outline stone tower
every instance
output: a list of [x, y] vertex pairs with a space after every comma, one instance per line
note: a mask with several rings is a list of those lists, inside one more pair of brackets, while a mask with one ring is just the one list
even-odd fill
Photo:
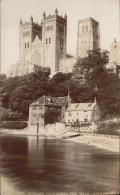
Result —
[[114, 43], [112, 43], [110, 44], [110, 48], [109, 63], [112, 65], [110, 66], [119, 65], [120, 67], [120, 43], [119, 41], [118, 43], [116, 39], [114, 39]]
[[78, 22], [78, 26], [77, 43], [77, 57], [79, 57], [83, 58], [87, 56], [87, 51], [90, 50], [94, 50], [100, 48], [100, 34], [99, 23], [92, 18], [90, 17], [91, 18], [80, 20]]
[[[19, 60], [21, 61], [25, 61], [32, 62], [33, 59], [31, 58], [34, 58], [33, 50], [34, 48], [32, 45], [33, 42], [36, 36], [41, 40], [42, 38], [42, 29], [41, 25], [37, 25], [39, 24], [33, 22], [33, 18], [32, 15], [29, 22], [25, 22], [23, 25], [22, 20], [20, 20], [19, 31]], [[40, 61], [39, 64], [37, 65], [40, 65]]]
[[42, 28], [42, 36], [44, 44], [44, 62], [45, 66], [49, 66], [51, 68], [51, 72], [54, 72], [59, 71], [59, 63], [60, 59], [65, 58], [66, 56], [66, 45], [67, 27], [67, 18], [66, 13], [64, 17], [58, 15], [58, 11], [56, 8], [55, 13], [56, 14], [52, 15], [46, 16], [45, 12], [43, 13]]

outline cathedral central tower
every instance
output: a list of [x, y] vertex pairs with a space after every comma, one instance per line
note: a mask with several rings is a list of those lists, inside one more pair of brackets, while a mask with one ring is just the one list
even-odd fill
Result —
[[88, 19], [79, 20], [78, 22], [78, 26], [77, 43], [77, 57], [79, 57], [83, 58], [87, 56], [87, 52], [88, 50], [92, 50], [99, 49], [100, 47], [100, 34], [99, 23], [92, 18], [88, 18]]

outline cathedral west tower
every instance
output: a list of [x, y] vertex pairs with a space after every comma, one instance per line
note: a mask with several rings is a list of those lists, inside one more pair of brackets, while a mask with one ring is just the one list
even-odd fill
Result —
[[59, 63], [60, 59], [61, 59], [66, 57], [66, 45], [67, 27], [67, 18], [66, 13], [64, 17], [58, 15], [58, 11], [56, 8], [55, 13], [56, 14], [52, 15], [46, 16], [45, 12], [43, 15], [42, 26], [42, 35], [44, 43], [44, 62], [45, 66], [49, 66], [50, 67], [52, 72], [60, 71], [59, 70]]

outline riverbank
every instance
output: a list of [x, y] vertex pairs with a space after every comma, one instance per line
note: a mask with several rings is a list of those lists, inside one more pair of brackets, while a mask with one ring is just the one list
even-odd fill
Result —
[[[82, 136], [74, 137], [66, 140], [77, 142], [75, 143], [83, 143], [85, 144], [94, 146], [100, 148], [108, 150], [112, 152], [120, 152], [120, 143], [119, 145], [120, 139], [116, 139], [112, 137], [107, 137], [103, 135], [89, 134], [84, 133], [80, 135]], [[14, 130], [2, 129], [1, 131], [1, 135], [7, 135], [24, 136], [35, 136], [39, 135], [42, 138], [47, 137], [49, 140], [50, 138], [57, 139], [62, 139], [63, 135], [64, 136], [76, 135], [78, 133], [76, 132], [71, 132], [64, 130], [61, 131], [61, 134], [59, 130], [54, 132], [51, 131], [49, 132], [43, 129], [38, 134], [34, 131], [29, 131], [27, 127], [26, 129], [22, 130]]]
[[104, 135], [104, 138], [101, 134], [100, 136], [94, 135], [86, 135], [84, 134], [83, 136], [75, 137], [67, 140], [73, 141], [77, 143], [83, 143], [85, 144], [94, 146], [100, 148], [108, 150], [112, 152], [116, 152], [119, 153], [120, 151], [120, 139], [114, 139], [109, 137], [105, 137]]

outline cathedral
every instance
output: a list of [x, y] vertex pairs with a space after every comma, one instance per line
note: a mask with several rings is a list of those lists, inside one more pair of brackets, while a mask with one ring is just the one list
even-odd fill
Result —
[[[58, 11], [56, 8], [54, 15], [52, 15], [46, 16], [45, 11], [43, 14], [43, 18], [40, 25], [34, 22], [32, 15], [29, 22], [23, 23], [21, 19], [20, 21], [19, 28], [19, 62], [18, 62], [14, 65], [12, 65], [13, 69], [13, 71], [10, 66], [9, 73], [9, 77], [14, 71], [14, 76], [18, 75], [19, 76], [26, 74], [26, 72], [30, 72], [33, 68], [34, 64], [40, 66], [49, 67], [52, 73], [59, 71], [59, 65], [60, 59], [62, 59], [66, 57], [66, 45], [67, 25], [67, 18], [66, 13], [64, 17], [58, 15]], [[21, 67], [25, 68], [25, 74]], [[28, 70], [26, 70], [27, 68], [28, 66]]]
[[[49, 68], [52, 75], [57, 72], [61, 72], [65, 73], [72, 72], [74, 66], [77, 59], [75, 56], [66, 53], [67, 31], [67, 16], [65, 13], [64, 17], [60, 16], [58, 13], [57, 7], [54, 14], [55, 15], [50, 15], [50, 13], [47, 17], [44, 11], [41, 24], [35, 23], [32, 16], [30, 17], [30, 21], [24, 23], [20, 19], [19, 26], [19, 59], [16, 63], [11, 65], [8, 71], [7, 77], [22, 76], [34, 72], [34, 66], [37, 65], [42, 68], [44, 66], [44, 70]], [[78, 21], [78, 25], [77, 46], [77, 52], [76, 57], [85, 57], [87, 54], [87, 50], [95, 49], [99, 48], [100, 44], [99, 27], [99, 23], [90, 17], [89, 19], [86, 19]]]

